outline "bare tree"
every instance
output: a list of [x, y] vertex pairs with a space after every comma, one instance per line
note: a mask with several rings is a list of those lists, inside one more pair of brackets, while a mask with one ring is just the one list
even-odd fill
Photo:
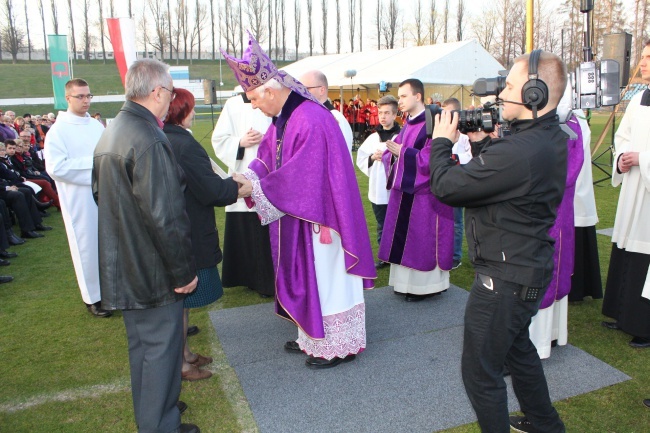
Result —
[[336, 46], [337, 54], [340, 54], [341, 46], [341, 17], [340, 4], [340, 0], [335, 0], [336, 10]]
[[428, 26], [429, 44], [435, 44], [439, 35], [441, 30], [437, 27], [438, 19], [438, 15], [436, 5], [436, 0], [430, 0], [430, 8]]
[[31, 61], [31, 51], [32, 47], [29, 28], [30, 28], [29, 23], [29, 17], [27, 4], [27, 0], [25, 0], [24, 3], [24, 8], [26, 24], [27, 47], [28, 51], [28, 60]]
[[2, 28], [2, 42], [5, 48], [12, 56], [12, 63], [17, 64], [17, 56], [19, 52], [24, 46], [25, 32], [17, 26], [13, 2], [13, 0], [4, 0], [4, 7], [3, 11], [4, 19], [4, 25]]
[[286, 61], [286, 23], [285, 4], [285, 0], [280, 0], [281, 27], [281, 31], [282, 35], [281, 39], [282, 43], [282, 55], [283, 61]]
[[177, 22], [178, 24], [174, 32], [176, 42], [175, 46], [176, 56], [176, 63], [179, 64], [179, 56], [181, 40], [182, 39], [184, 50], [184, 59], [187, 59], [188, 49], [188, 39], [190, 31], [191, 31], [189, 23], [189, 12], [187, 2], [187, 0], [178, 0], [176, 11]]
[[147, 17], [148, 13], [142, 13], [142, 19], [138, 23], [139, 32], [136, 34], [140, 34], [142, 39], [141, 41], [144, 49], [145, 57], [148, 50], [146, 46], [150, 43], [149, 41], [149, 37], [147, 29], [148, 29]]
[[355, 27], [356, 21], [356, 0], [349, 0], [349, 27], [350, 33], [349, 38], [350, 42], [351, 52], [354, 52]]
[[57, 7], [56, 0], [50, 0], [51, 9], [52, 13], [52, 22], [54, 30], [55, 35], [59, 35], [58, 26], [58, 11]]
[[650, 17], [650, 2], [647, 0], [635, 0], [634, 8], [635, 16], [633, 24], [633, 35], [634, 41], [633, 45], [634, 49], [633, 59], [633, 64], [635, 64], [639, 61], [644, 45], [645, 40], [648, 34], [648, 21]]
[[457, 41], [461, 41], [463, 40], [463, 36], [464, 18], [465, 8], [464, 1], [462, 0], [458, 0], [457, 15], [457, 29], [456, 27], [457, 35]]
[[327, 13], [328, 5], [328, 0], [321, 0], [322, 12], [322, 28], [321, 47], [323, 51], [323, 54], [327, 54], [327, 25], [328, 17]]
[[[171, 0], [167, 0], [167, 20], [168, 26], [169, 48], [169, 59], [171, 62], [172, 56], [173, 47], [172, 32], [171, 9], [170, 1]], [[177, 53], [177, 60], [178, 58], [178, 47], [176, 47]]]
[[[275, 34], [275, 58], [277, 62], [278, 55], [278, 51], [280, 43], [280, 39], [279, 41], [280, 36], [279, 27], [280, 27], [279, 4], [278, 0], [274, 0], [274, 18], [276, 31]], [[271, 36], [269, 33], [269, 38], [271, 38]], [[269, 6], [270, 8], [270, 4], [269, 2]]]
[[362, 45], [363, 37], [363, 32], [362, 25], [364, 18], [362, 10], [363, 0], [359, 0], [359, 18], [360, 16], [359, 23], [359, 51], [363, 51]]
[[415, 40], [416, 46], [421, 46], [425, 44], [424, 23], [422, 0], [417, 0], [415, 5], [414, 12], [414, 18], [415, 20], [413, 28], [413, 36]]
[[215, 49], [216, 51], [215, 38], [215, 19], [214, 4], [214, 0], [209, 0], [210, 9], [210, 13], [211, 35], [211, 43], [212, 49], [211, 47], [212, 60], [215, 60], [216, 54]]
[[45, 24], [45, 20], [44, 9], [43, 0], [39, 0], [38, 6], [40, 15], [42, 20], [43, 39], [44, 45], [43, 44], [44, 49], [45, 61], [48, 62], [47, 37]]
[[301, 13], [300, 2], [301, 0], [294, 0], [294, 6], [295, 28], [295, 60], [298, 61], [299, 49], [300, 32], [301, 26]]
[[105, 29], [103, 13], [103, 0], [97, 0], [98, 2], [99, 13], [99, 17], [100, 37], [103, 62], [105, 65], [106, 63], [106, 55], [104, 37], [105, 39]]
[[[272, 57], [272, 45], [273, 23], [273, 19], [272, 8], [268, 6], [268, 30], [269, 34], [268, 43], [268, 55]], [[273, 0], [269, 0], [270, 3]]]
[[314, 43], [313, 39], [314, 39], [312, 22], [313, 0], [306, 0], [307, 8], [308, 22], [309, 44], [309, 52], [311, 57], [313, 54], [313, 47]]
[[207, 15], [207, 11], [205, 5], [200, 4], [199, 0], [196, 0], [195, 7], [195, 24], [192, 35], [192, 43], [196, 39], [198, 56], [197, 55], [198, 60], [201, 60], [202, 38], [202, 34], [201, 30], [204, 26]]
[[73, 57], [73, 61], [76, 60], [76, 44], [75, 37], [74, 24], [72, 10], [72, 0], [68, 0], [69, 12], [69, 21], [71, 29], [71, 37], [72, 47]]
[[395, 48], [395, 40], [398, 32], [399, 14], [400, 10], [398, 0], [389, 0], [385, 12], [385, 16], [382, 20], [382, 32], [385, 44], [385, 48], [390, 49]]
[[109, 0], [109, 8], [110, 16], [111, 18], [115, 17], [114, 8], [114, 0]]
[[241, 21], [237, 18], [240, 16], [240, 11], [233, 1], [225, 0], [224, 7], [220, 9], [223, 13], [223, 20], [225, 24], [226, 51], [235, 54], [237, 53], [236, 46], [237, 37], [240, 33], [240, 25]]
[[[169, 21], [166, 20], [165, 11], [163, 4], [163, 0], [146, 0], [154, 22], [155, 39], [146, 38], [150, 44], [156, 51], [160, 52], [160, 58], [163, 59], [165, 51], [167, 47], [167, 41], [171, 42], [171, 39], [167, 37]], [[171, 52], [171, 45], [168, 50]]]
[[83, 22], [84, 24], [82, 35], [84, 54], [86, 61], [90, 64], [90, 54], [91, 36], [89, 26], [89, 0], [83, 0], [82, 3]]
[[246, 12], [246, 15], [248, 19], [249, 28], [253, 36], [258, 42], [262, 42], [266, 36], [265, 33], [264, 17], [266, 9], [270, 7], [265, 0], [248, 0]]
[[132, 10], [132, 0], [128, 0], [128, 10], [129, 18], [131, 18], [133, 17]]
[[375, 19], [376, 29], [377, 45], [377, 49], [380, 50], [381, 48], [381, 37], [383, 12], [381, 0], [377, 0], [376, 12]]
[[449, 16], [449, 0], [445, 0], [445, 6], [443, 19], [443, 23], [444, 35], [443, 42], [446, 43], [448, 42], [448, 36]]
[[[240, 47], [240, 56], [244, 57], [243, 56], [244, 48], [244, 36], [243, 25], [241, 24], [239, 25]], [[242, 0], [239, 0], [239, 22], [243, 24], [243, 13]]]
[[495, 43], [496, 33], [494, 30], [498, 28], [499, 18], [497, 11], [493, 8], [483, 10], [481, 15], [476, 17], [471, 24], [472, 29], [475, 37], [483, 48], [495, 56]]

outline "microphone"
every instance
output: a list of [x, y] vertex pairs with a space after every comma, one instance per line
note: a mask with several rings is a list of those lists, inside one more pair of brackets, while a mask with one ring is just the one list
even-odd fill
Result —
[[518, 105], [526, 105], [525, 103], [512, 101], [508, 100], [503, 100], [501, 99], [497, 101], [501, 103], [500, 105], [501, 105], [505, 102], [506, 102]]

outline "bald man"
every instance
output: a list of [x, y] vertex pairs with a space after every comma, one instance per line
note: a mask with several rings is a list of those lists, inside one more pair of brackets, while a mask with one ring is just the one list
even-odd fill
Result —
[[351, 128], [348, 122], [342, 113], [334, 108], [328, 98], [328, 81], [326, 76], [321, 72], [317, 70], [312, 70], [303, 74], [299, 79], [299, 80], [317, 100], [328, 108], [334, 116], [338, 123], [351, 154], [353, 137]]

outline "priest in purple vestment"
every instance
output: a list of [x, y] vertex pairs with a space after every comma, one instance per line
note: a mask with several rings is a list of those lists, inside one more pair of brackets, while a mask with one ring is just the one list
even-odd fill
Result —
[[398, 92], [400, 110], [409, 116], [394, 142], [390, 140], [386, 142], [387, 149], [381, 158], [387, 172], [387, 187], [390, 191], [387, 211], [378, 256], [380, 260], [391, 263], [389, 283], [397, 293], [406, 295], [405, 301], [417, 302], [446, 290], [449, 286], [449, 271], [452, 267], [454, 230], [453, 209], [439, 201], [431, 192], [429, 185], [429, 160], [431, 140], [426, 137], [425, 119], [424, 90], [422, 82], [416, 79], [407, 79], [400, 84]]
[[285, 343], [286, 351], [304, 352], [309, 356], [305, 362], [311, 368], [328, 368], [354, 359], [366, 346], [363, 288], [372, 288], [376, 276], [369, 236], [355, 173], [345, 140], [336, 121], [329, 111], [312, 96], [305, 86], [275, 66], [250, 34], [249, 44], [242, 60], [223, 54], [254, 107], [274, 119], [259, 146], [257, 157], [243, 174], [232, 176], [243, 185], [252, 185], [250, 201], [254, 202], [263, 225], [269, 225], [271, 247], [276, 277], [276, 313], [296, 324], [298, 328], [298, 340]]

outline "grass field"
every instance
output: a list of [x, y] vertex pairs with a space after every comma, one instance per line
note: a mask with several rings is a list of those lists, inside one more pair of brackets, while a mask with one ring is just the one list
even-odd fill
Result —
[[[1, 273], [15, 276], [14, 282], [0, 286], [0, 327], [4, 330], [0, 350], [0, 432], [135, 432], [131, 403], [125, 332], [120, 313], [109, 319], [95, 319], [86, 312], [80, 298], [60, 214], [54, 210], [45, 222], [55, 228], [42, 239], [30, 240], [25, 245], [11, 248], [20, 255]], [[601, 328], [601, 301], [586, 301], [569, 306], [569, 342], [626, 373], [632, 380], [610, 387], [559, 402], [557, 408], [566, 424], [568, 432], [591, 432], [642, 433], [650, 431], [650, 411], [642, 406], [641, 400], [650, 397], [649, 352], [629, 348], [629, 336]], [[205, 433], [238, 432], [256, 432], [257, 428], [234, 371], [229, 367], [208, 317], [208, 311], [267, 302], [245, 288], [229, 288], [216, 304], [192, 312], [191, 322], [200, 326], [201, 332], [190, 340], [194, 350], [215, 357], [213, 379], [192, 383], [184, 383], [181, 397], [191, 407], [182, 420], [198, 424]], [[44, 96], [49, 84], [49, 65], [0, 65], [2, 75], [10, 78], [17, 95], [36, 81], [43, 86], [24, 91], [23, 96]], [[600, 220], [598, 229], [613, 226], [618, 191], [604, 181], [595, 188]], [[81, 75], [84, 65], [75, 65], [78, 76], [92, 77], [94, 93], [122, 86], [114, 71], [115, 65], [92, 65]], [[198, 121], [193, 130], [210, 155], [215, 157], [209, 142], [213, 121], [207, 116]], [[452, 283], [464, 288], [470, 288], [473, 274], [465, 253], [465, 263], [451, 274]], [[357, 171], [370, 233], [375, 234], [374, 218], [367, 198], [367, 179]], [[598, 236], [603, 283], [607, 272], [611, 245], [608, 237]], [[605, 120], [604, 114], [593, 118], [593, 142], [597, 138]], [[471, 424], [447, 431], [456, 433], [479, 432], [477, 425]], [[387, 284], [388, 269], [382, 269], [376, 283], [377, 288]], [[224, 212], [216, 208], [218, 229], [223, 233]], [[15, 96], [4, 79], [4, 97]], [[211, 71], [215, 65], [198, 65]], [[608, 164], [608, 154], [600, 159]], [[603, 176], [594, 170], [597, 179]], [[32, 75], [38, 68], [40, 76]]]

